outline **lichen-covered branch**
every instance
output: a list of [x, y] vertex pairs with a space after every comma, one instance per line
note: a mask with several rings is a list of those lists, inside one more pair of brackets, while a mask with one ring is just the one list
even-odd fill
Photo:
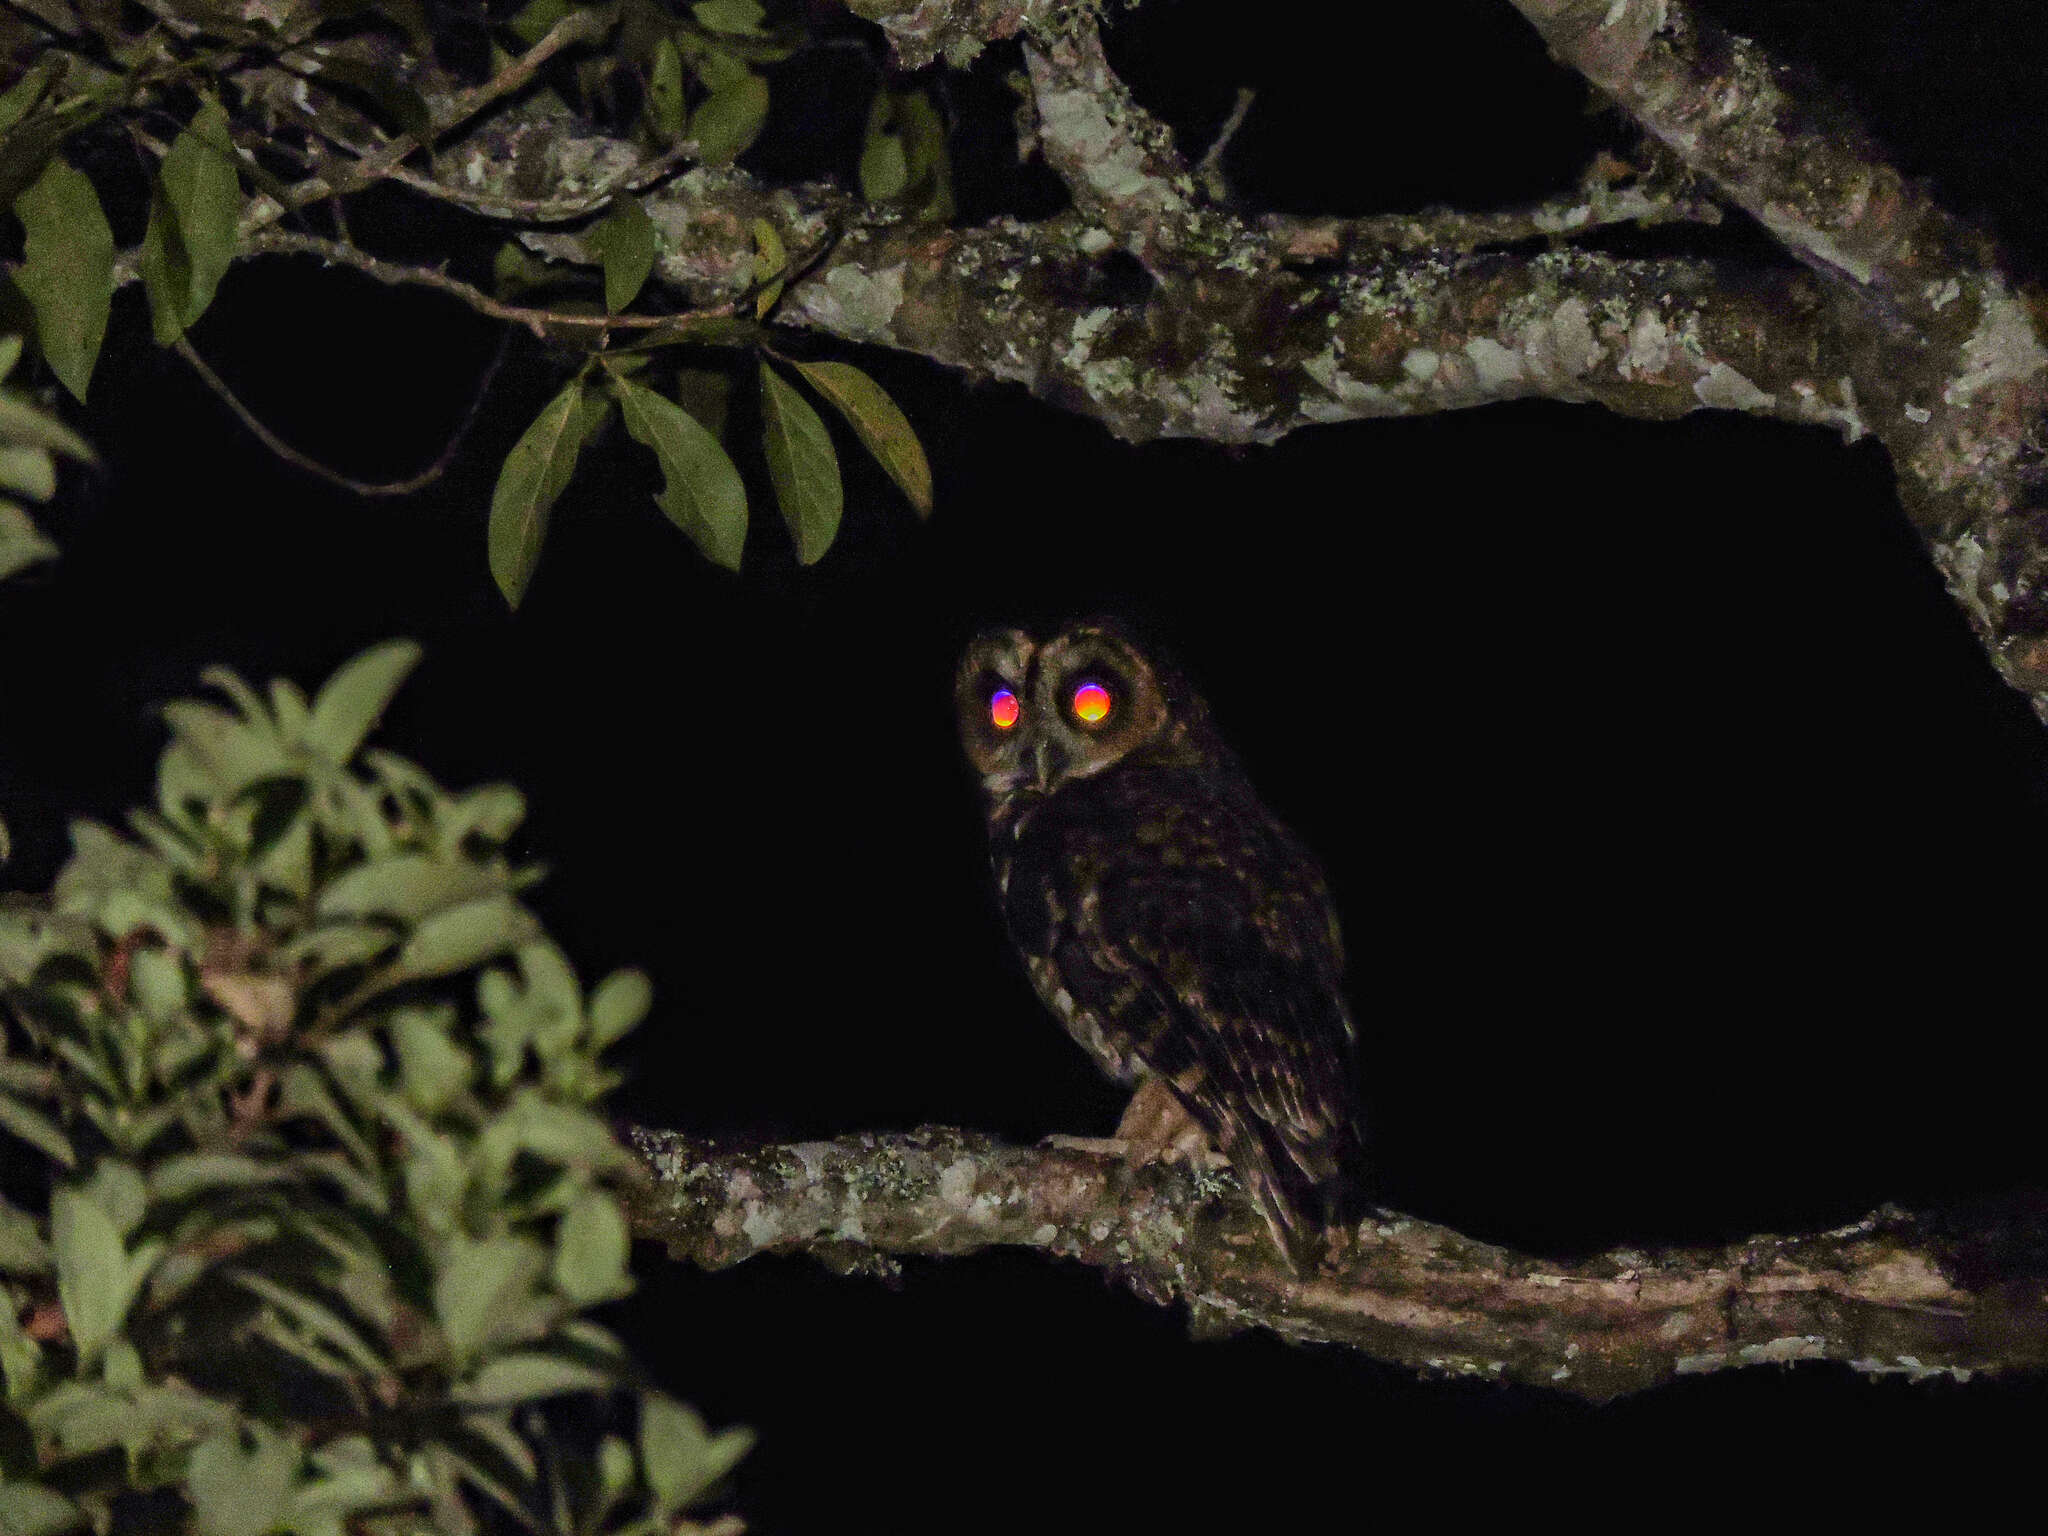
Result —
[[1999, 267], [1990, 240], [1955, 218], [1887, 162], [1846, 111], [1805, 91], [1755, 43], [1720, 31], [1683, 0], [1513, 0], [1561, 60], [1580, 71], [1693, 170], [1762, 223], [1856, 315], [1848, 372], [1859, 392], [1862, 423], [1885, 443], [1899, 471], [1902, 501], [1996, 664], [2048, 720], [2048, 506], [2035, 465], [2048, 402], [2048, 359], [2039, 321]]
[[1228, 1181], [1047, 1144], [1018, 1149], [957, 1129], [726, 1151], [664, 1131], [632, 1133], [654, 1176], [635, 1213], [640, 1233], [664, 1241], [673, 1256], [717, 1269], [766, 1253], [812, 1254], [837, 1267], [904, 1255], [955, 1256], [999, 1246], [1034, 1248], [1113, 1272], [1150, 1300], [1186, 1306], [1198, 1333], [1260, 1328], [1292, 1340], [1340, 1345], [1417, 1370], [1538, 1385], [1599, 1401], [1687, 1376], [1759, 1364], [1829, 1359], [1869, 1375], [1948, 1376], [2048, 1368], [2048, 1207], [2023, 1201], [1948, 1222], [1888, 1210], [1841, 1229], [1706, 1248], [1609, 1252], [1572, 1263], [1510, 1251], [1419, 1220], [1382, 1216], [1361, 1224], [1317, 1274], [1297, 1278], [1284, 1268], [1255, 1215]]

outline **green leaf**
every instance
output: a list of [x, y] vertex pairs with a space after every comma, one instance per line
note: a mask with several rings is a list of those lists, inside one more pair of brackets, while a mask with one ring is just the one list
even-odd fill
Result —
[[328, 884], [320, 894], [315, 911], [321, 919], [379, 914], [416, 922], [434, 912], [507, 889], [508, 879], [502, 872], [464, 860], [419, 853], [400, 853], [356, 865]]
[[857, 367], [841, 362], [796, 363], [797, 370], [842, 415], [862, 443], [904, 493], [920, 516], [928, 516], [932, 509], [933, 487], [930, 466], [918, 437], [905, 415], [879, 384]]
[[13, 277], [35, 311], [38, 343], [47, 362], [70, 393], [83, 402], [107, 325], [113, 292], [114, 239], [90, 179], [57, 158], [39, 180], [16, 199], [14, 207], [25, 229], [25, 259]]
[[54, 494], [56, 483], [55, 461], [46, 450], [24, 446], [0, 446], [0, 491], [22, 496], [37, 502], [46, 501]]
[[697, 144], [699, 162], [710, 165], [727, 164], [752, 145], [765, 123], [769, 105], [769, 86], [765, 79], [749, 70], [719, 71], [720, 77], [690, 117], [689, 135]]
[[399, 977], [413, 979], [452, 974], [526, 942], [534, 936], [537, 928], [530, 914], [511, 897], [499, 893], [437, 911], [420, 922], [401, 949], [392, 966]]
[[740, 568], [747, 526], [747, 499], [739, 473], [715, 437], [681, 407], [633, 380], [615, 378], [611, 384], [630, 435], [655, 453], [666, 483], [656, 499], [663, 512], [714, 562], [732, 571]]
[[672, 142], [683, 137], [685, 118], [685, 95], [680, 53], [672, 36], [662, 36], [655, 45], [650, 66], [646, 100], [646, 113], [657, 133], [663, 140]]
[[530, 0], [527, 5], [513, 15], [509, 23], [511, 30], [523, 41], [530, 45], [539, 41], [550, 30], [569, 14], [571, 7], [567, 0]]
[[563, 388], [542, 410], [506, 457], [493, 495], [488, 534], [489, 566], [509, 606], [516, 609], [531, 579], [545, 535], [551, 509], [572, 476], [578, 454], [595, 425], [585, 405], [583, 380], [579, 376]]
[[6, 1093], [0, 1093], [0, 1129], [34, 1146], [67, 1168], [75, 1165], [75, 1155], [68, 1140], [55, 1124], [41, 1113]]
[[151, 303], [154, 332], [159, 345], [169, 346], [204, 314], [235, 255], [241, 200], [227, 116], [218, 102], [209, 98], [169, 149], [159, 170], [140, 262]]
[[252, 1187], [289, 1178], [287, 1166], [237, 1153], [215, 1152], [194, 1152], [170, 1155], [159, 1162], [148, 1173], [148, 1187], [151, 1198], [158, 1201], [179, 1201], [210, 1190]]
[[399, 639], [374, 645], [345, 663], [318, 692], [304, 735], [305, 744], [336, 765], [350, 761], [403, 682], [421, 659], [421, 647], [411, 640]]
[[657, 255], [658, 238], [654, 223], [637, 200], [622, 197], [609, 216], [588, 233], [587, 245], [597, 254], [603, 266], [607, 310], [619, 312], [632, 303], [651, 272]]
[[298, 1331], [334, 1351], [366, 1376], [381, 1377], [389, 1374], [389, 1366], [361, 1333], [333, 1308], [258, 1272], [239, 1268], [231, 1272], [228, 1278], [269, 1304]]
[[89, 444], [53, 417], [41, 411], [10, 391], [0, 391], [0, 443], [31, 446], [62, 454], [83, 461], [91, 461], [94, 455]]
[[34, 564], [55, 558], [59, 552], [57, 546], [41, 534], [24, 511], [10, 503], [0, 500], [0, 581]]
[[51, 1237], [59, 1278], [59, 1295], [69, 1329], [82, 1360], [93, 1360], [120, 1330], [140, 1286], [161, 1251], [161, 1243], [146, 1243], [131, 1256], [123, 1245], [115, 1220], [83, 1191], [61, 1186], [52, 1194]]
[[7, 1536], [52, 1536], [86, 1525], [86, 1517], [83, 1511], [60, 1494], [39, 1484], [10, 1481], [0, 1485], [0, 1532]]
[[658, 1508], [665, 1516], [690, 1505], [723, 1476], [753, 1447], [753, 1432], [739, 1427], [711, 1436], [695, 1410], [664, 1395], [650, 1392], [643, 1397], [639, 1430], [639, 1445], [643, 1472]]
[[880, 128], [872, 116], [858, 168], [859, 180], [863, 197], [872, 202], [886, 202], [898, 196], [908, 183], [909, 174], [908, 159], [901, 138]]
[[690, 8], [696, 20], [708, 30], [743, 36], [762, 36], [765, 13], [756, 0], [700, 0]]
[[814, 564], [829, 548], [837, 532], [843, 509], [843, 491], [836, 453], [821, 419], [797, 391], [763, 363], [760, 367], [765, 452], [778, 503], [795, 542], [800, 564]]
[[486, 1363], [468, 1382], [458, 1385], [451, 1394], [458, 1402], [473, 1404], [506, 1404], [529, 1401], [575, 1392], [603, 1392], [617, 1385], [613, 1376], [581, 1362], [539, 1352], [524, 1352], [501, 1356]]
[[609, 974], [593, 993], [588, 1006], [589, 1029], [593, 1043], [600, 1049], [613, 1043], [637, 1026], [645, 1017], [652, 1005], [652, 986], [646, 974], [638, 970], [623, 970]]
[[185, 1486], [194, 1506], [196, 1527], [202, 1536], [265, 1536], [277, 1526], [286, 1510], [299, 1469], [300, 1454], [290, 1443], [266, 1428], [250, 1425], [255, 1444], [244, 1450], [240, 1431], [229, 1429], [213, 1436], [194, 1449], [187, 1469]]
[[49, 1272], [53, 1264], [52, 1253], [35, 1220], [26, 1213], [0, 1198], [0, 1272], [19, 1274], [41, 1274]]
[[433, 115], [421, 93], [392, 69], [357, 59], [330, 55], [318, 59], [316, 70], [318, 80], [366, 98], [375, 108], [383, 126], [425, 143], [433, 139]]
[[162, 706], [163, 717], [202, 774], [206, 790], [205, 798], [215, 806], [229, 801], [258, 780], [289, 773], [293, 764], [282, 744], [268, 729], [252, 726], [233, 713], [212, 704], [191, 700], [176, 700]]
[[447, 1031], [419, 1010], [408, 1010], [394, 1019], [390, 1030], [398, 1054], [403, 1087], [409, 1101], [422, 1112], [431, 1114], [440, 1111], [468, 1087], [474, 1067], [469, 1054], [451, 1040]]
[[624, 1296], [632, 1290], [633, 1280], [627, 1266], [630, 1249], [629, 1227], [616, 1199], [601, 1190], [591, 1190], [582, 1195], [561, 1218], [556, 1234], [553, 1273], [556, 1290], [582, 1306], [592, 1306]]
[[434, 1283], [435, 1310], [445, 1337], [457, 1361], [473, 1360], [499, 1333], [500, 1326], [524, 1308], [533, 1295], [546, 1259], [537, 1243], [505, 1235], [478, 1241], [459, 1236], [452, 1238]]

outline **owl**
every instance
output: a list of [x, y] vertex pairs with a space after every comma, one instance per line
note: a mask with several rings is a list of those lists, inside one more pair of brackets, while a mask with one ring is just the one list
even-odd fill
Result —
[[1196, 695], [1174, 668], [1107, 621], [1073, 624], [1043, 643], [1015, 628], [982, 633], [967, 648], [956, 675], [955, 704], [964, 748], [986, 795], [992, 869], [1002, 913], [1039, 996], [1108, 1075], [1136, 1091], [1118, 1132], [1128, 1158], [1219, 1155], [1231, 1164], [1294, 1270], [1313, 1260], [1325, 1230], [1341, 1221], [1361, 1186], [1363, 1157], [1354, 1083], [1355, 1029], [1341, 991], [1342, 953], [1337, 921], [1317, 864], [1259, 799]]

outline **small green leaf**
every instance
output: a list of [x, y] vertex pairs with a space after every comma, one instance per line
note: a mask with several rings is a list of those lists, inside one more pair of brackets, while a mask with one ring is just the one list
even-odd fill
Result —
[[836, 454], [822, 420], [798, 392], [763, 363], [760, 367], [765, 452], [778, 503], [795, 542], [800, 563], [810, 565], [822, 557], [835, 538], [843, 511], [843, 490]]
[[722, 74], [690, 117], [689, 135], [697, 144], [699, 162], [711, 165], [727, 164], [753, 144], [765, 123], [769, 106], [769, 86], [765, 79], [750, 71], [740, 70]]
[[662, 36], [654, 47], [647, 88], [646, 113], [662, 140], [673, 142], [683, 136], [685, 120], [685, 92], [680, 55], [673, 36]]
[[53, 417], [39, 410], [11, 392], [0, 391], [0, 442], [38, 447], [83, 461], [91, 461], [94, 456], [89, 444]]
[[385, 641], [362, 652], [343, 665], [317, 693], [304, 734], [304, 743], [334, 764], [347, 764], [421, 657], [421, 646], [410, 640]]
[[357, 59], [329, 55], [318, 60], [316, 79], [364, 97], [375, 107], [383, 125], [425, 144], [433, 137], [433, 115], [421, 93], [392, 69]]
[[608, 217], [588, 233], [587, 244], [597, 254], [603, 266], [607, 309], [615, 313], [626, 308], [638, 293], [651, 272], [656, 258], [658, 242], [654, 223], [637, 200], [622, 197]]
[[790, 261], [779, 232], [770, 220], [756, 217], [752, 222], [752, 231], [756, 245], [755, 280], [764, 285], [755, 300], [756, 317], [764, 320], [780, 299]]
[[422, 853], [400, 853], [354, 866], [328, 884], [318, 898], [315, 911], [322, 919], [382, 915], [417, 922], [435, 911], [507, 889], [507, 877], [499, 871], [464, 860], [437, 857]]
[[249, 1425], [255, 1443], [245, 1451], [239, 1430], [229, 1429], [211, 1437], [193, 1450], [184, 1483], [194, 1507], [195, 1524], [200, 1536], [267, 1536], [284, 1517], [299, 1468], [300, 1454], [289, 1442], [261, 1426]]
[[602, 1392], [617, 1385], [612, 1375], [577, 1361], [539, 1352], [525, 1352], [500, 1356], [485, 1364], [468, 1382], [458, 1385], [451, 1394], [457, 1401], [472, 1404], [506, 1404], [529, 1401], [575, 1392]]
[[10, 1481], [0, 1485], [0, 1532], [7, 1536], [52, 1536], [84, 1526], [87, 1517], [80, 1508], [57, 1492], [36, 1483]]
[[447, 1341], [457, 1361], [473, 1360], [498, 1333], [499, 1326], [526, 1306], [544, 1269], [545, 1257], [536, 1243], [506, 1235], [478, 1241], [456, 1235], [451, 1241], [434, 1283], [435, 1310]]
[[545, 537], [550, 511], [573, 473], [578, 455], [594, 424], [585, 408], [583, 380], [578, 376], [545, 406], [506, 458], [493, 494], [488, 537], [489, 563], [496, 582], [510, 607], [517, 607], [531, 579]]
[[47, 362], [70, 393], [83, 402], [106, 329], [113, 292], [114, 238], [90, 179], [57, 158], [39, 180], [16, 199], [15, 208], [25, 230], [25, 260], [13, 276], [35, 311], [38, 343]]
[[420, 922], [402, 947], [392, 966], [399, 978], [416, 979], [459, 972], [529, 940], [537, 928], [530, 914], [508, 895], [495, 894], [435, 912]]
[[664, 475], [664, 488], [656, 499], [663, 512], [714, 562], [732, 571], [740, 568], [747, 527], [746, 489], [730, 458], [712, 434], [677, 404], [630, 379], [614, 379], [612, 385], [630, 435], [655, 453]]
[[708, 30], [742, 36], [762, 36], [765, 13], [756, 0], [700, 0], [690, 8], [696, 20]]
[[204, 314], [233, 259], [237, 245], [241, 198], [227, 116], [218, 102], [209, 98], [166, 153], [157, 177], [140, 262], [151, 302], [154, 331], [159, 345], [169, 346]]
[[890, 396], [868, 374], [848, 363], [826, 361], [795, 364], [799, 372], [845, 419], [863, 445], [903, 491], [920, 516], [928, 516], [932, 509], [933, 488], [929, 463], [914, 429]]
[[863, 197], [872, 202], [884, 202], [894, 199], [903, 191], [908, 181], [908, 160], [901, 138], [871, 123], [859, 162], [858, 173]]
[[56, 469], [53, 457], [44, 449], [26, 446], [0, 446], [0, 492], [11, 493], [39, 502], [46, 501], [54, 494], [56, 485]]
[[608, 975], [592, 995], [587, 1009], [591, 1039], [599, 1049], [608, 1046], [629, 1032], [643, 1020], [652, 1005], [652, 986], [646, 974], [637, 970], [621, 970]]
[[289, 1178], [289, 1170], [282, 1165], [237, 1153], [215, 1152], [195, 1152], [170, 1155], [159, 1162], [148, 1173], [149, 1196], [158, 1201], [179, 1201], [211, 1190], [252, 1187]]
[[41, 1113], [7, 1093], [0, 1093], [0, 1129], [36, 1147], [48, 1156], [68, 1168], [75, 1165], [75, 1155], [68, 1140], [55, 1124]]
[[569, 0], [529, 0], [528, 4], [514, 14], [509, 23], [511, 30], [523, 41], [530, 45], [539, 41], [551, 29], [568, 15], [570, 10]]
[[419, 1010], [407, 1010], [392, 1021], [392, 1038], [399, 1057], [402, 1085], [411, 1104], [424, 1113], [437, 1113], [468, 1087], [474, 1067], [469, 1054], [449, 1038], [448, 1032]]
[[296, 1329], [337, 1353], [366, 1376], [379, 1377], [388, 1374], [388, 1365], [362, 1334], [335, 1309], [258, 1272], [238, 1268], [228, 1278], [269, 1304]]
[[753, 1432], [742, 1428], [729, 1429], [714, 1437], [708, 1434], [703, 1419], [691, 1408], [659, 1393], [648, 1393], [642, 1399], [639, 1444], [643, 1472], [658, 1508], [665, 1516], [688, 1506], [735, 1466], [753, 1445]]
[[55, 558], [59, 552], [55, 544], [43, 536], [23, 511], [10, 503], [0, 500], [0, 581], [34, 564]]
[[627, 1265], [631, 1244], [626, 1219], [614, 1197], [600, 1190], [590, 1190], [580, 1197], [561, 1218], [557, 1231], [553, 1270], [555, 1289], [582, 1306], [592, 1306], [629, 1294], [634, 1284]]
[[19, 1274], [41, 1274], [49, 1272], [53, 1264], [51, 1251], [34, 1218], [0, 1199], [0, 1272]]

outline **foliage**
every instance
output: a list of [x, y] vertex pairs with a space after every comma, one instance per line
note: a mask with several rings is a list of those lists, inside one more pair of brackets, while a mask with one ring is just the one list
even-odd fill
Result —
[[[878, 34], [849, 18], [824, 37], [817, 9], [795, 0], [531, 0], [515, 12], [420, 7], [416, 0], [268, 0], [258, 7], [199, 0], [134, 8], [114, 0], [39, 0], [0, 18], [0, 198], [21, 225], [20, 259], [9, 273], [40, 359], [71, 396], [85, 399], [108, 334], [112, 295], [124, 280], [142, 281], [156, 343], [185, 346], [236, 262], [259, 253], [266, 230], [326, 238], [328, 212], [405, 169], [412, 191], [475, 215], [476, 240], [448, 252], [458, 267], [513, 227], [473, 302], [569, 351], [568, 377], [503, 462], [488, 523], [488, 563], [508, 602], [518, 604], [535, 572], [550, 515], [583, 454], [619, 417], [628, 436], [653, 454], [664, 481], [656, 505], [713, 563], [737, 569], [746, 542], [749, 480], [765, 479], [806, 565], [828, 552], [844, 500], [839, 463], [822, 422], [791, 382], [799, 375], [832, 405], [923, 516], [931, 507], [931, 474], [914, 428], [874, 380], [844, 361], [828, 377], [778, 354], [768, 339], [783, 289], [819, 251], [792, 251], [769, 219], [742, 220], [737, 237], [755, 277], [745, 300], [693, 311], [673, 272], [675, 227], [649, 214], [663, 179], [688, 166], [723, 168], [748, 152], [769, 124], [777, 68], [806, 50], [842, 45], [853, 27], [877, 62], [858, 164], [844, 170], [884, 216], [943, 221], [953, 212], [946, 121], [929, 90], [896, 82], [881, 66]], [[464, 140], [490, 134], [541, 147], [505, 187], [437, 181], [438, 167], [465, 163]], [[757, 386], [759, 409], [735, 421], [694, 411], [704, 372]], [[0, 513], [0, 550], [27, 547], [20, 513]], [[572, 224], [582, 265], [536, 237]], [[373, 260], [337, 213], [334, 245]]]
[[451, 794], [406, 760], [359, 746], [419, 654], [401, 641], [359, 655], [310, 700], [283, 680], [261, 694], [220, 670], [207, 679], [229, 701], [172, 703], [154, 807], [131, 815], [132, 838], [84, 821], [49, 901], [0, 909], [0, 1130], [37, 1155], [11, 1158], [0, 1213], [1, 1530], [28, 1536], [147, 1523], [227, 1536], [523, 1530], [566, 1536], [645, 1536], [694, 1528], [686, 1514], [748, 1448], [745, 1430], [711, 1434], [689, 1408], [639, 1384], [619, 1342], [586, 1313], [631, 1289], [622, 1191], [636, 1168], [597, 1111], [614, 1078], [602, 1056], [649, 1008], [645, 977], [620, 972], [587, 994], [519, 897], [535, 875], [506, 856], [524, 804], [509, 785]]
[[[40, 533], [15, 497], [44, 502], [55, 492], [55, 456], [62, 455], [85, 461], [93, 457], [87, 443], [15, 390], [0, 387], [0, 580], [57, 553], [56, 546]], [[0, 381], [7, 377], [20, 357], [22, 342], [19, 336], [0, 337]], [[0, 840], [0, 859], [4, 859], [5, 842]]]

